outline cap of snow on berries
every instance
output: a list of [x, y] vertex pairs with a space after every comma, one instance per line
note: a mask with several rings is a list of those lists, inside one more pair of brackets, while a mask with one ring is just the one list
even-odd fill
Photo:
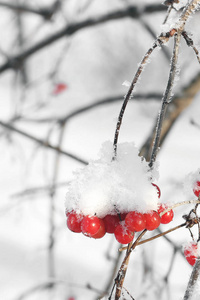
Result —
[[113, 146], [111, 142], [105, 142], [103, 145], [99, 155], [99, 159], [91, 161], [86, 167], [78, 171], [74, 174], [74, 178], [68, 188], [65, 204], [66, 211], [72, 211], [72, 210], [85, 215], [96, 215], [101, 218], [109, 214], [123, 213], [124, 212], [133, 211], [146, 212], [150, 210], [157, 210], [158, 196], [157, 190], [152, 184], [152, 180], [158, 177], [158, 172], [154, 167], [154, 175], [149, 170], [148, 164], [143, 158], [139, 157], [137, 148], [135, 147], [134, 143], [123, 143], [118, 145], [117, 152], [117, 156], [116, 160], [112, 160], [113, 154]]

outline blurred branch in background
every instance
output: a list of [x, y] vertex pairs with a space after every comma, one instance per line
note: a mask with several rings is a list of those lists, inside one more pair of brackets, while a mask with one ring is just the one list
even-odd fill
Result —
[[16, 4], [9, 2], [11, 3], [2, 2], [1, 0], [0, 5], [0, 7], [2, 7], [16, 11], [17, 14], [24, 13], [30, 13], [38, 15], [42, 17], [46, 20], [51, 20], [52, 17], [55, 12], [60, 8], [61, 2], [60, 0], [56, 0], [50, 7], [45, 7], [37, 9], [34, 8], [25, 4], [16, 3]]
[[153, 13], [158, 12], [166, 11], [166, 7], [162, 5], [152, 4], [154, 5], [147, 5], [142, 7], [138, 6], [130, 6], [124, 10], [120, 10], [98, 17], [94, 18], [90, 18], [86, 20], [66, 26], [58, 32], [51, 35], [45, 39], [44, 39], [28, 49], [27, 49], [19, 54], [10, 57], [4, 64], [0, 65], [0, 74], [10, 69], [16, 70], [20, 68], [23, 61], [35, 53], [62, 38], [67, 36], [71, 36], [77, 32], [81, 30], [86, 28], [95, 26], [109, 22], [114, 20], [118, 20], [126, 18], [131, 18], [135, 19], [140, 18], [141, 15]]

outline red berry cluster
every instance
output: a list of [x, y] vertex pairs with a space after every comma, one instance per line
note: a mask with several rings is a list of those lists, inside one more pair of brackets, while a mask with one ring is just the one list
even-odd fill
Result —
[[[122, 244], [126, 244], [131, 242], [134, 238], [135, 232], [139, 232], [145, 229], [152, 231], [157, 228], [161, 223], [166, 224], [172, 221], [174, 215], [172, 210], [170, 210], [161, 216], [160, 215], [163, 211], [167, 209], [167, 206], [161, 203], [157, 211], [150, 211], [144, 214], [137, 211], [132, 211], [125, 213], [120, 214], [120, 213], [114, 215], [108, 214], [103, 218], [98, 218], [96, 215], [92, 216], [88, 215], [86, 216], [77, 213], [73, 211], [66, 214], [68, 218], [67, 221], [67, 225], [70, 230], [74, 232], [81, 232], [85, 235], [92, 238], [98, 239], [103, 237], [107, 233], [114, 234], [117, 241]], [[158, 191], [158, 197], [160, 197], [160, 189], [155, 185]]]
[[192, 243], [188, 246], [185, 246], [184, 251], [184, 255], [189, 264], [193, 266], [195, 264], [197, 257], [198, 253], [197, 252], [198, 247], [197, 243], [194, 242]]

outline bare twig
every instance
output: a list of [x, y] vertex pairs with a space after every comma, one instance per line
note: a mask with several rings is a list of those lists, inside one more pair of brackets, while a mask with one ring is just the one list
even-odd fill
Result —
[[185, 25], [187, 21], [191, 14], [194, 14], [196, 10], [198, 10], [200, 2], [200, 0], [193, 0], [189, 2], [188, 3], [187, 5], [184, 9], [179, 19], [178, 25], [179, 24], [177, 29], [181, 34], [184, 31]]
[[196, 55], [198, 61], [200, 64], [200, 57], [199, 52], [196, 47], [195, 47], [192, 39], [190, 38], [186, 32], [187, 31], [183, 31], [182, 34], [182, 35], [184, 38], [188, 46], [192, 48], [194, 51]]
[[[172, 232], [185, 226], [186, 226], [186, 222], [185, 222], [181, 224], [168, 230], [164, 232], [159, 233], [159, 234], [147, 239], [141, 241], [137, 243], [137, 246], [154, 240], [158, 238], [166, 235], [167, 234]], [[128, 247], [123, 247], [118, 250], [121, 251], [127, 250]]]
[[168, 104], [169, 104], [172, 93], [172, 87], [173, 87], [176, 74], [177, 63], [178, 59], [178, 53], [179, 51], [181, 34], [180, 33], [175, 35], [174, 47], [171, 65], [169, 77], [167, 85], [162, 101], [161, 110], [158, 119], [157, 125], [156, 134], [152, 150], [152, 152], [149, 165], [151, 169], [156, 158], [158, 150], [160, 140], [160, 136], [163, 123]]
[[116, 285], [115, 300], [119, 300], [120, 299], [123, 285], [127, 270], [130, 257], [130, 255], [135, 248], [138, 244], [143, 236], [147, 231], [146, 229], [143, 231], [142, 231], [134, 243], [133, 242], [128, 245], [125, 257], [118, 272], [118, 273], [109, 298], [108, 299], [110, 300], [115, 287]]
[[119, 114], [115, 132], [113, 145], [114, 149], [113, 161], [115, 158], [116, 160], [117, 152], [117, 146], [120, 128], [121, 128], [122, 121], [126, 107], [128, 103], [128, 102], [132, 96], [133, 91], [136, 84], [150, 56], [155, 48], [160, 44], [161, 44], [160, 40], [157, 39], [153, 44], [154, 45], [150, 48], [148, 50], [144, 56], [140, 64], [132, 81], [129, 89], [126, 95]]

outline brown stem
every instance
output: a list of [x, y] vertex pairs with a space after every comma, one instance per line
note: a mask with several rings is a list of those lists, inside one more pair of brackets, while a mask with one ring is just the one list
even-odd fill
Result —
[[130, 86], [128, 91], [126, 95], [123, 103], [119, 114], [115, 132], [113, 145], [114, 149], [114, 153], [113, 160], [116, 159], [117, 153], [117, 146], [120, 128], [122, 123], [122, 121], [126, 107], [128, 102], [132, 96], [133, 90], [149, 58], [153, 51], [158, 45], [158, 40], [156, 40], [151, 48], [147, 51], [142, 60], [138, 68]]
[[[137, 246], [148, 242], [158, 238], [162, 236], [164, 236], [169, 233], [181, 228], [186, 225], [186, 222], [185, 222], [181, 224], [168, 230], [152, 237], [144, 240], [137, 243]], [[128, 249], [127, 248], [127, 247], [123, 247], [118, 250], [121, 251]]]
[[193, 47], [192, 48], [194, 51], [196, 55], [198, 61], [200, 64], [200, 57], [199, 52], [196, 47], [195, 47], [192, 39], [187, 35], [186, 31], [184, 31], [183, 30], [182, 35], [184, 38], [186, 42], [189, 47]]
[[[123, 285], [127, 270], [130, 257], [131, 252], [133, 251], [138, 244], [141, 239], [147, 231], [146, 228], [138, 237], [134, 243], [130, 243], [127, 248], [126, 255], [124, 259], [118, 272], [117, 276], [115, 280], [116, 289], [115, 296], [115, 300], [119, 300], [120, 299]], [[110, 300], [111, 298], [112, 292], [109, 298]]]
[[176, 73], [176, 69], [178, 58], [178, 54], [180, 45], [180, 41], [181, 35], [179, 34], [175, 34], [174, 46], [172, 60], [170, 70], [169, 77], [167, 85], [162, 101], [161, 109], [160, 113], [158, 117], [156, 133], [151, 156], [150, 160], [149, 167], [152, 168], [156, 158], [159, 146], [161, 133], [162, 127], [166, 112], [167, 108], [169, 104], [172, 92], [172, 86], [173, 88]]

